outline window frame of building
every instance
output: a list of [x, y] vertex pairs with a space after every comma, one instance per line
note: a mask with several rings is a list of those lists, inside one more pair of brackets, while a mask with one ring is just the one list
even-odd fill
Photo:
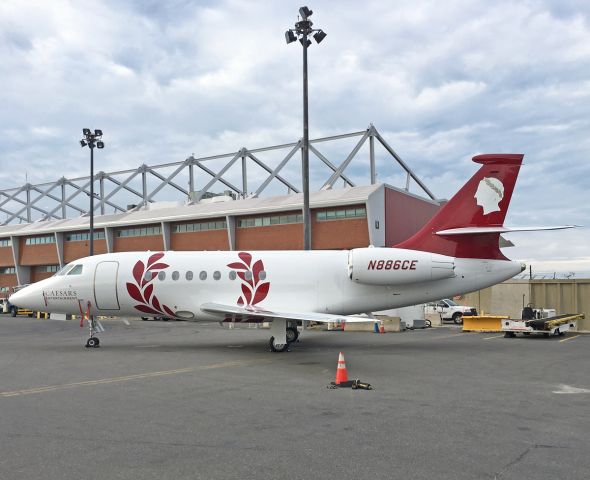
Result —
[[[73, 232], [71, 233], [66, 233], [65, 238], [65, 242], [85, 241], [89, 241], [90, 237], [90, 232]], [[94, 240], [100, 240], [105, 239], [105, 232], [102, 230], [96, 230], [93, 235]]]
[[343, 220], [365, 218], [367, 217], [366, 207], [360, 207], [350, 208], [343, 207], [345, 208], [337, 208], [325, 210], [320, 211], [316, 212], [316, 221], [320, 222], [338, 220]]
[[56, 242], [55, 235], [45, 235], [41, 236], [29, 237], [25, 238], [25, 245], [32, 246], [32, 245], [36, 245], [55, 244]]
[[279, 225], [298, 224], [303, 223], [303, 214], [299, 213], [289, 213], [285, 214], [260, 216], [251, 216], [237, 219], [237, 228], [244, 228], [263, 227]]
[[160, 236], [162, 233], [162, 229], [160, 225], [156, 225], [148, 227], [134, 227], [119, 229], [115, 231], [115, 236], [118, 238], [143, 237], [148, 236]]
[[192, 233], [204, 231], [223, 230], [227, 229], [227, 220], [208, 220], [204, 221], [185, 223], [172, 224], [172, 234], [181, 233]]
[[56, 273], [61, 270], [60, 269], [59, 265], [37, 265], [39, 266], [35, 266], [35, 268], [36, 272], [41, 273]]

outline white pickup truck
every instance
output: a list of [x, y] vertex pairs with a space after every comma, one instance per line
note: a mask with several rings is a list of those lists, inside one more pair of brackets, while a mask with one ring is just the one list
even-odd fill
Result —
[[443, 299], [437, 302], [426, 304], [425, 307], [425, 314], [440, 314], [442, 320], [451, 320], [456, 324], [463, 324], [463, 316], [473, 316], [478, 314], [476, 308], [468, 306], [463, 306], [456, 303], [450, 299]]

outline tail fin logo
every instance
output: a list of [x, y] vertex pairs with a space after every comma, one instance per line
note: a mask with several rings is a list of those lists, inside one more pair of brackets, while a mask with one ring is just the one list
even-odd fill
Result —
[[504, 197], [504, 186], [502, 182], [496, 178], [492, 177], [484, 177], [480, 182], [474, 197], [476, 199], [477, 205], [482, 207], [484, 216], [500, 210], [499, 204]]

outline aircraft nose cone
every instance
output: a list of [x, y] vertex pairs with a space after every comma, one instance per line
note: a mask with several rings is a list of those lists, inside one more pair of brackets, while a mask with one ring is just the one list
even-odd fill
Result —
[[35, 298], [35, 294], [30, 287], [26, 287], [12, 294], [9, 298], [9, 302], [13, 305], [23, 308], [35, 308], [34, 303], [38, 303]]
[[8, 300], [9, 302], [10, 303], [14, 305], [18, 305], [19, 302], [22, 301], [23, 297], [22, 292], [17, 292], [10, 295]]

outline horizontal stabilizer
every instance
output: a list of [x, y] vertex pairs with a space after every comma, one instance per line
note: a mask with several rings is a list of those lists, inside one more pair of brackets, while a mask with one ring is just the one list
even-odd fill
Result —
[[455, 228], [438, 231], [435, 233], [438, 235], [467, 235], [490, 234], [497, 234], [517, 232], [532, 231], [557, 230], [573, 228], [577, 226], [571, 225], [565, 226], [551, 226], [533, 227], [535, 226], [527, 227], [508, 227], [500, 226], [478, 227], [469, 227]]
[[243, 317], [241, 321], [256, 320], [262, 317], [271, 320], [274, 318], [281, 318], [291, 320], [311, 321], [324, 323], [331, 322], [344, 321], [348, 323], [372, 323], [376, 321], [371, 318], [311, 312], [281, 312], [271, 311], [253, 306], [243, 307], [214, 303], [205, 303], [200, 306], [201, 310], [205, 312], [223, 315], [237, 315]]

